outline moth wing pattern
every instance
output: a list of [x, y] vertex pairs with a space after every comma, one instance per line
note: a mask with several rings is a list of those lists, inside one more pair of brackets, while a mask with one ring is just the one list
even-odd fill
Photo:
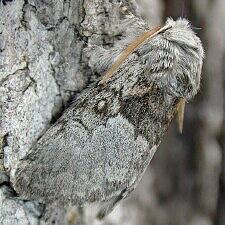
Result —
[[[144, 156], [149, 148], [148, 142], [141, 136], [135, 137], [134, 132], [134, 127], [124, 118], [119, 114], [114, 118], [110, 118], [105, 121], [96, 117], [92, 110], [92, 99], [90, 96], [90, 109], [86, 108], [84, 112], [75, 112], [80, 109], [74, 105], [67, 110], [54, 126], [49, 129], [44, 136], [30, 152], [21, 162], [17, 173], [16, 189], [26, 197], [36, 199], [42, 202], [51, 202], [56, 200], [60, 203], [65, 204], [68, 202], [73, 202], [79, 205], [89, 202], [101, 200], [108, 200], [117, 195], [120, 196], [121, 191], [126, 188], [132, 186], [137, 182], [138, 174], [143, 171], [153, 155], [153, 153], [146, 158], [144, 162], [138, 159]], [[87, 104], [88, 99], [81, 99], [78, 105]], [[137, 169], [131, 169], [136, 167], [131, 163], [136, 164]], [[140, 166], [137, 162], [140, 161]]]

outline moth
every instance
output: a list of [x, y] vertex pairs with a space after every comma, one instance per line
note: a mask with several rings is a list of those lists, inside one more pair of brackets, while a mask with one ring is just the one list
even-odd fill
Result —
[[[37, 142], [24, 158], [19, 161], [12, 183], [15, 189], [22, 197], [48, 204], [53, 202], [62, 205], [72, 205], [83, 206], [97, 201], [101, 206], [98, 217], [102, 218], [111, 212], [117, 203], [128, 196], [136, 187], [159, 145], [161, 140], [178, 109], [182, 112], [184, 104], [196, 95], [199, 89], [204, 51], [200, 40], [193, 31], [189, 22], [185, 19], [179, 19], [175, 21], [169, 18], [163, 26], [147, 31], [132, 42], [117, 58], [114, 63], [107, 65], [109, 69], [105, 76], [82, 93], [79, 97], [47, 131]], [[95, 60], [103, 61], [101, 57]]]

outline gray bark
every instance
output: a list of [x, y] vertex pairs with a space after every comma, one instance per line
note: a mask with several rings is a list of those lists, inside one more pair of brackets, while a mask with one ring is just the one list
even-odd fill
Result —
[[[135, 27], [136, 17], [127, 19], [127, 14], [131, 11], [135, 12], [135, 5], [131, 3], [124, 5], [115, 2], [105, 1], [73, 1], [41, 2], [23, 0], [10, 2], [5, 5], [1, 4], [0, 12], [1, 16], [1, 112], [1, 138], [3, 159], [1, 163], [2, 167], [2, 179], [1, 216], [1, 224], [39, 224], [52, 224], [54, 220], [56, 224], [68, 223], [67, 209], [51, 206], [44, 209], [38, 204], [21, 200], [11, 190], [6, 175], [13, 177], [13, 172], [19, 159], [23, 158], [32, 146], [42, 135], [52, 122], [56, 120], [72, 98], [76, 98], [76, 93], [80, 92], [85, 86], [96, 78], [93, 74], [83, 53], [86, 43], [110, 46], [121, 36], [125, 36], [132, 32], [138, 32], [129, 28]], [[72, 220], [81, 213], [72, 210]], [[17, 213], [12, 212], [17, 209]]]
[[[0, 94], [1, 100], [0, 151], [0, 224], [61, 224], [71, 224], [75, 221], [90, 224], [120, 224], [140, 225], [154, 224], [167, 225], [171, 224], [198, 225], [225, 225], [225, 219], [224, 198], [225, 194], [224, 153], [225, 146], [224, 103], [224, 68], [223, 64], [225, 48], [224, 13], [224, 0], [217, 0], [213, 2], [205, 1], [189, 1], [187, 10], [195, 26], [204, 27], [201, 33], [207, 48], [202, 90], [197, 100], [188, 106], [186, 116], [184, 133], [183, 137], [178, 136], [172, 125], [167, 137], [134, 194], [117, 207], [102, 223], [94, 218], [96, 208], [85, 207], [85, 216], [81, 210], [72, 207], [68, 209], [60, 208], [53, 205], [47, 208], [34, 202], [24, 201], [18, 198], [10, 186], [9, 179], [9, 171], [14, 168], [19, 158], [23, 157], [34, 143], [61, 114], [70, 102], [91, 82], [95, 80], [98, 75], [93, 74], [91, 70], [92, 64], [87, 59], [83, 51], [87, 43], [111, 46], [124, 36], [135, 31], [129, 29], [134, 21], [124, 20], [124, 16], [119, 13], [122, 6], [126, 15], [126, 8], [136, 14], [140, 10], [140, 15], [147, 15], [151, 25], [157, 25], [162, 19], [163, 9], [161, 1], [145, 1], [150, 7], [146, 14], [147, 5], [142, 10], [130, 1], [125, 1], [125, 5], [105, 0], [61, 1], [31, 1], [16, 0], [4, 6], [0, 3]], [[167, 16], [180, 16], [182, 6], [175, 1], [164, 1]]]

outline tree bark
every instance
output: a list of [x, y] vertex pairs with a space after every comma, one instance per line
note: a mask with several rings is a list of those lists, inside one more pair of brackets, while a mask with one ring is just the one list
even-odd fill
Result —
[[20, 200], [10, 186], [9, 177], [13, 179], [13, 172], [19, 159], [24, 157], [33, 144], [40, 138], [48, 127], [60, 116], [71, 100], [76, 98], [77, 94], [96, 78], [96, 74], [93, 75], [89, 62], [84, 53], [87, 43], [98, 45], [111, 46], [123, 36], [127, 36], [131, 32], [139, 32], [131, 29], [139, 19], [131, 14], [127, 16], [130, 12], [137, 14], [136, 4], [129, 1], [120, 2], [104, 0], [80, 1], [44, 1], [38, 2], [30, 0], [20, 0], [1, 3], [0, 13], [1, 17], [1, 104], [1, 150], [3, 156], [1, 162], [1, 209], [0, 216], [2, 224], [61, 224], [74, 223], [75, 217], [79, 223], [94, 221], [92, 217], [84, 218], [79, 210], [73, 209], [69, 210], [53, 206], [46, 208], [34, 202]]
[[[133, 29], [136, 20], [142, 17], [148, 17], [150, 25], [157, 25], [163, 19], [163, 2], [166, 16], [180, 16], [182, 5], [178, 5], [176, 1], [138, 0], [139, 4], [145, 2], [145, 6], [137, 5], [135, 1], [85, 0], [47, 1], [15, 0], [11, 2], [0, 3], [0, 113], [1, 117], [0, 136], [0, 224], [6, 225], [19, 224], [91, 224], [120, 225], [124, 224], [135, 225], [159, 224], [164, 225], [212, 225], [225, 225], [225, 213], [224, 202], [225, 190], [224, 157], [225, 136], [224, 113], [224, 97], [225, 93], [223, 64], [225, 50], [224, 9], [225, 5], [223, 0], [217, 0], [213, 2], [203, 1], [201, 5], [196, 1], [191, 1], [184, 9], [189, 18], [194, 21], [194, 26], [204, 27], [203, 31], [199, 31], [207, 48], [202, 90], [197, 100], [187, 106], [184, 128], [184, 136], [179, 137], [173, 125], [169, 131], [168, 135], [137, 189], [130, 198], [121, 203], [102, 223], [95, 219], [96, 209], [88, 206], [84, 209], [78, 209], [73, 207], [66, 209], [53, 205], [47, 208], [35, 202], [21, 200], [9, 184], [17, 163], [43, 134], [50, 125], [56, 121], [71, 101], [75, 99], [84, 88], [100, 76], [92, 71], [93, 66], [88, 57], [87, 44], [101, 45], [108, 49], [115, 44], [123, 37], [137, 31]], [[129, 16], [129, 12], [133, 13], [134, 17]]]

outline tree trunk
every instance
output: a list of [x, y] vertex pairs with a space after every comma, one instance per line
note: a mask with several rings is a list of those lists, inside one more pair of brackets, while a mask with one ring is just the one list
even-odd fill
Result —
[[204, 71], [202, 91], [197, 100], [188, 106], [185, 119], [184, 135], [179, 137], [173, 125], [169, 131], [167, 137], [138, 187], [131, 197], [123, 202], [102, 222], [95, 219], [96, 209], [88, 206], [82, 209], [73, 207], [66, 209], [53, 205], [46, 208], [42, 205], [35, 202], [20, 199], [10, 185], [10, 178], [14, 176], [13, 172], [19, 159], [23, 157], [33, 145], [44, 133], [49, 126], [56, 121], [71, 101], [75, 99], [84, 88], [96, 79], [99, 75], [93, 72], [93, 66], [88, 56], [87, 44], [101, 45], [108, 49], [124, 37], [135, 31], [135, 23], [143, 17], [149, 21], [150, 26], [157, 25], [163, 20], [163, 4], [165, 9], [165, 16], [180, 16], [181, 8], [176, 1], [139, 0], [137, 5], [135, 1], [125, 0], [121, 1], [101, 0], [65, 0], [53, 1], [13, 0], [0, 2], [0, 113], [1, 117], [0, 136], [0, 224], [7, 225], [24, 224], [80, 224], [147, 225], [151, 224], [170, 225], [221, 225], [225, 224], [225, 211], [224, 204], [225, 189], [224, 158], [225, 134], [223, 97], [225, 93], [223, 64], [225, 52], [225, 27], [224, 4], [223, 0], [217, 0], [209, 4], [208, 1], [202, 1], [202, 6], [193, 0], [185, 7], [185, 12], [190, 14], [190, 18], [195, 26], [204, 27], [199, 32], [206, 44], [207, 54]]

